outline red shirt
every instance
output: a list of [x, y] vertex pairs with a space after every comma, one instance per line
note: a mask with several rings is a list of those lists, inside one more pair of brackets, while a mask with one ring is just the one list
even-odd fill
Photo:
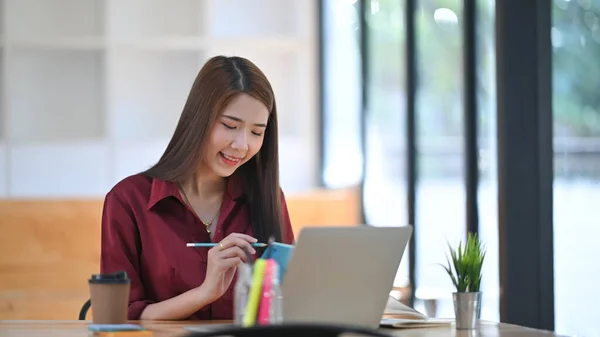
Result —
[[[208, 248], [186, 248], [186, 242], [211, 242], [205, 227], [185, 204], [175, 183], [168, 182], [138, 174], [123, 179], [106, 195], [102, 218], [101, 261], [101, 273], [108, 273], [125, 269], [131, 281], [128, 320], [138, 320], [146, 305], [171, 298], [201, 285], [205, 278]], [[228, 182], [214, 234], [213, 242], [218, 242], [231, 233], [236, 232], [252, 235], [248, 206], [241, 197], [244, 193], [232, 177]], [[228, 320], [233, 319], [233, 296], [235, 279], [222, 297], [201, 309], [186, 319], [197, 320], [219, 319]], [[285, 200], [282, 192], [282, 211], [284, 219], [283, 242], [291, 244], [295, 241]]]

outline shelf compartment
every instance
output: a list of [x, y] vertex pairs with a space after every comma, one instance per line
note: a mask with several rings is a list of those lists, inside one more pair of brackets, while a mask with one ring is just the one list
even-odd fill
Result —
[[0, 41], [2, 41], [2, 37], [4, 36], [4, 32], [5, 16], [5, 0], [0, 0]]
[[111, 161], [110, 146], [103, 142], [79, 142], [77, 143], [30, 145], [11, 145], [10, 154], [10, 172], [9, 189], [11, 197], [20, 198], [75, 197], [96, 197], [104, 195], [110, 189]]
[[99, 37], [59, 37], [41, 38], [23, 38], [11, 39], [8, 43], [10, 47], [18, 49], [41, 50], [80, 50], [84, 51], [91, 50], [103, 50], [106, 46], [105, 38]]
[[16, 143], [23, 143], [71, 140], [96, 139], [104, 137], [104, 111], [103, 107], [104, 73], [104, 53], [95, 51], [15, 50], [11, 58], [12, 65], [8, 72], [10, 85], [7, 89], [9, 97], [8, 110], [10, 126], [10, 139]]
[[139, 173], [149, 168], [159, 160], [167, 146], [170, 139], [168, 138], [163, 138], [165, 139], [142, 142], [120, 142], [115, 144], [115, 168], [114, 170], [116, 178], [115, 183], [131, 175]]
[[115, 38], [148, 37], [180, 37], [201, 36], [201, 26], [200, 15], [202, 12], [202, 6], [205, 0], [110, 0], [108, 13], [109, 17], [108, 19], [110, 28], [109, 35]]
[[7, 165], [7, 161], [6, 146], [1, 140], [0, 142], [0, 200], [1, 198], [5, 198], [8, 196], [7, 183], [7, 169], [6, 171]]
[[201, 53], [184, 51], [166, 51], [154, 52], [130, 50], [123, 50], [114, 53], [111, 76], [113, 80], [111, 96], [111, 119], [112, 133], [115, 140], [120, 141], [141, 141], [168, 138], [172, 135], [183, 108], [192, 85], [201, 65]]
[[244, 0], [212, 0], [206, 2], [204, 17], [206, 24], [204, 28], [208, 36], [215, 37], [245, 37], [262, 36], [295, 37], [300, 35], [301, 31], [298, 19], [299, 15], [297, 11], [305, 0], [256, 0], [252, 1]]
[[11, 36], [17, 39], [23, 39], [53, 37], [98, 37], [104, 35], [104, 1], [92, 0], [5, 0], [4, 10], [10, 14], [5, 16]]
[[315, 178], [319, 175], [316, 169], [318, 166], [314, 150], [316, 147], [315, 141], [308, 137], [295, 137], [279, 136], [279, 146], [280, 178], [282, 188], [288, 193], [299, 192], [306, 189], [307, 186], [315, 186], [316, 183]]
[[5, 83], [6, 85], [5, 75], [6, 73], [4, 61], [4, 51], [0, 47], [0, 144], [6, 140], [8, 128], [5, 108], [6, 108], [5, 99], [6, 101]]
[[284, 54], [303, 51], [311, 48], [309, 40], [300, 38], [266, 37], [253, 37], [247, 38], [225, 37], [178, 37], [143, 37], [137, 38], [115, 37], [109, 44], [117, 50], [140, 50], [163, 51], [188, 51], [221, 50], [231, 48], [235, 48], [244, 52], [258, 50], [269, 50], [270, 53], [277, 54]]

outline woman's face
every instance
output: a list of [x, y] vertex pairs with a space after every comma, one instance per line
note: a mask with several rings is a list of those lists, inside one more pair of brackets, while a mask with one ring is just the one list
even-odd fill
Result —
[[247, 94], [241, 94], [233, 98], [218, 118], [212, 129], [209, 143], [204, 154], [204, 163], [212, 172], [221, 177], [227, 177], [233, 174], [235, 170], [252, 158], [261, 148], [269, 116], [269, 111], [263, 103]]

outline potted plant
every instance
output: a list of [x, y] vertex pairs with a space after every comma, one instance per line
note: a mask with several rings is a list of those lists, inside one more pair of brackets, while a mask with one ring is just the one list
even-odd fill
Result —
[[480, 316], [481, 306], [481, 296], [480, 287], [482, 276], [482, 268], [486, 252], [479, 239], [474, 233], [468, 233], [467, 239], [464, 248], [461, 241], [455, 250], [449, 244], [449, 250], [451, 259], [447, 259], [447, 266], [442, 265], [450, 277], [456, 290], [453, 294], [454, 307], [456, 319], [456, 329], [474, 329], [477, 325]]

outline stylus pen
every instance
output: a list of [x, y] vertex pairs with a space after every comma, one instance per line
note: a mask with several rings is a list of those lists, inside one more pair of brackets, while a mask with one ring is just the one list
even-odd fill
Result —
[[[187, 243], [186, 246], [189, 247], [214, 247], [218, 245], [218, 243]], [[253, 247], [257, 247], [260, 248], [265, 247], [268, 245], [264, 243], [254, 243], [250, 245]]]

